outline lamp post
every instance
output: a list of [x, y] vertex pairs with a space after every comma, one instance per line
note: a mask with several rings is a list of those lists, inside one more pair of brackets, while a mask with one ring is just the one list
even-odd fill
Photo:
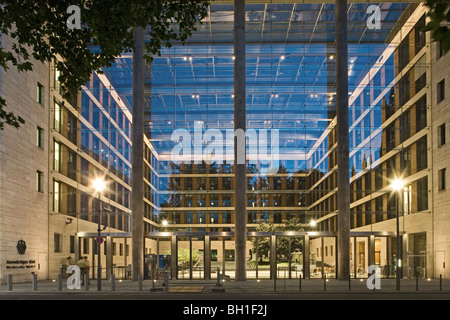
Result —
[[397, 247], [397, 255], [396, 278], [396, 290], [400, 292], [401, 265], [401, 259], [402, 255], [401, 244], [401, 240], [399, 226], [399, 193], [402, 189], [404, 184], [402, 180], [397, 178], [391, 184], [392, 189], [395, 193], [396, 199], [396, 225]]
[[100, 252], [101, 248], [100, 238], [101, 236], [101, 215], [102, 211], [101, 204], [101, 194], [103, 190], [104, 190], [106, 186], [105, 182], [102, 178], [98, 178], [93, 181], [93, 186], [95, 190], [95, 192], [98, 192], [99, 205], [98, 214], [98, 227], [97, 232], [98, 230], [97, 243], [97, 260], [98, 258], [97, 265], [97, 290], [101, 292], [101, 256]]

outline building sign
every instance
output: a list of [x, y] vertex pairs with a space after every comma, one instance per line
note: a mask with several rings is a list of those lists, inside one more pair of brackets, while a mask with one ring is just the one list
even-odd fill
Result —
[[6, 268], [9, 269], [27, 269], [36, 268], [35, 260], [30, 260], [32, 259], [28, 260], [7, 260], [6, 263]]

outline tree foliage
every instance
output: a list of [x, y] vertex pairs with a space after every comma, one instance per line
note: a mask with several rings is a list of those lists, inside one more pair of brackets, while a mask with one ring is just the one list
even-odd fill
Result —
[[432, 40], [440, 42], [441, 48], [444, 54], [450, 50], [450, 28], [449, 30], [450, 22], [450, 0], [428, 0], [424, 3], [430, 10], [428, 14], [430, 18], [429, 22], [424, 29], [424, 31], [430, 31]]
[[[184, 267], [188, 266], [192, 255], [192, 260], [194, 266], [197, 262], [198, 262], [202, 255], [201, 251], [193, 247], [191, 251], [189, 248], [180, 247], [177, 251], [177, 259], [178, 263], [182, 265]], [[171, 251], [167, 251], [167, 255], [171, 255]]]
[[[13, 38], [15, 43], [11, 49], [0, 48], [0, 65], [5, 70], [12, 66], [23, 72], [32, 70], [34, 59], [41, 62], [50, 61], [58, 59], [56, 66], [60, 72], [59, 80], [65, 96], [69, 97], [77, 92], [81, 85], [85, 84], [93, 71], [101, 72], [101, 68], [111, 66], [115, 59], [123, 53], [132, 51], [134, 47], [134, 32], [136, 27], [146, 28], [146, 60], [150, 63], [152, 55], [159, 54], [163, 46], [170, 47], [174, 41], [184, 43], [196, 29], [197, 23], [207, 15], [209, 0], [104, 0], [100, 1], [90, 0], [10, 0], [0, 2], [0, 32]], [[0, 102], [0, 117], [3, 122], [18, 127], [24, 120], [4, 111], [6, 103], [2, 98]], [[73, 5], [78, 6], [80, 12], [81, 28], [68, 28], [68, 20], [73, 13], [67, 9]]]
[[[285, 220], [284, 225], [275, 225], [270, 221], [261, 221], [255, 231], [262, 232], [294, 231], [302, 231], [304, 230], [298, 218], [292, 218]], [[258, 237], [258, 256], [261, 261], [263, 256], [268, 256], [270, 251], [270, 237]], [[287, 257], [289, 253], [289, 237], [278, 237], [277, 242], [277, 257]], [[295, 237], [290, 237], [291, 241], [290, 248], [291, 253], [297, 251], [303, 251], [303, 239]], [[256, 238], [252, 238], [252, 253], [256, 253]]]

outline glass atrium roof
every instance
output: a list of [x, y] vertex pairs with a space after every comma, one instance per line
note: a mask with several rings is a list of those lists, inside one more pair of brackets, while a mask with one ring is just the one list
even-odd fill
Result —
[[[333, 120], [335, 103], [334, 5], [330, 3], [316, 4], [247, 4], [246, 9], [246, 77], [247, 129], [262, 130], [278, 130], [280, 159], [303, 160], [305, 167], [307, 158]], [[212, 4], [209, 15], [185, 45], [176, 44], [172, 47], [163, 49], [160, 56], [156, 56], [146, 75], [147, 92], [145, 125], [149, 139], [160, 157], [169, 160], [171, 152], [178, 141], [172, 141], [171, 136], [175, 129], [187, 129], [193, 136], [195, 123], [202, 126], [203, 132], [208, 129], [218, 129], [225, 135], [226, 129], [233, 129], [233, 58], [233, 4]], [[381, 29], [368, 29], [367, 21], [370, 15], [367, 11], [369, 3], [351, 3], [348, 7], [348, 20], [349, 94], [356, 88], [363, 78], [375, 64], [388, 46], [387, 40], [395, 24], [407, 7], [407, 3], [377, 3], [381, 11]], [[132, 55], [123, 55], [112, 67], [105, 69], [105, 74], [112, 86], [131, 110], [132, 76]], [[387, 63], [393, 74], [394, 63], [391, 58]]]

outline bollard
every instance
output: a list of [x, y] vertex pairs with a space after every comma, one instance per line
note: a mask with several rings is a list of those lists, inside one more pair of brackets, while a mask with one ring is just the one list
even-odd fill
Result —
[[218, 266], [217, 271], [217, 280], [216, 287], [212, 289], [212, 292], [225, 292], [225, 288], [222, 285], [220, 281], [220, 269]]
[[84, 281], [85, 291], [89, 291], [89, 278], [88, 274], [84, 274]]
[[13, 287], [12, 274], [8, 274], [8, 291], [12, 291], [13, 289]]
[[220, 269], [218, 266], [217, 271], [217, 281], [216, 286], [219, 287], [221, 286], [220, 279]]
[[153, 279], [152, 280], [152, 286], [151, 290], [152, 292], [155, 291], [155, 281], [157, 280]]
[[140, 274], [138, 274], [138, 290], [141, 291], [142, 291], [142, 278]]
[[115, 291], [116, 287], [115, 289], [115, 275], [113, 274], [111, 274], [111, 280], [110, 278], [111, 284], [111, 291]]
[[418, 282], [419, 276], [417, 272], [416, 274], [416, 291], [418, 291], [418, 286], [419, 288]]
[[299, 281], [299, 291], [302, 291], [302, 275], [300, 272]]
[[274, 291], [275, 293], [277, 289], [276, 282], [276, 274], [273, 275], [274, 283]]
[[58, 291], [62, 291], [62, 274], [58, 274], [58, 281], [57, 279], [58, 283]]
[[350, 292], [351, 289], [351, 275], [349, 275], [349, 281], [348, 288]]
[[324, 291], [326, 291], [326, 276], [324, 273], [323, 277], [324, 281]]
[[32, 274], [32, 285], [33, 291], [37, 291], [37, 274]]
[[440, 274], [440, 291], [442, 291], [442, 274]]
[[169, 280], [168, 271], [166, 267], [164, 275], [164, 281], [165, 291], [168, 291], [169, 289]]
[[220, 272], [220, 268], [218, 266], [217, 268], [217, 276], [216, 289], [218, 289], [222, 287]]

